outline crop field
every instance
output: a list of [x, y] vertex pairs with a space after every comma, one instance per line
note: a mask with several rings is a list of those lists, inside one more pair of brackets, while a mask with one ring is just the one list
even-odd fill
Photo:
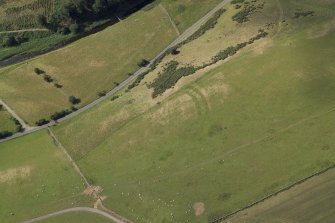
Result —
[[332, 170], [280, 194], [262, 203], [244, 211], [229, 219], [224, 221], [226, 223], [262, 223], [271, 222], [275, 223], [288, 222], [301, 222], [308, 223], [331, 222], [335, 219], [335, 213], [333, 209], [335, 202], [334, 204], [335, 190], [334, 192], [335, 184], [335, 171]]
[[[105, 102], [83, 114], [54, 128], [56, 134], [94, 184], [102, 187], [107, 198], [104, 202], [111, 209], [136, 222], [206, 222], [229, 213], [282, 188], [334, 163], [335, 159], [334, 147], [335, 105], [333, 100], [335, 96], [335, 68], [332, 59], [335, 55], [333, 12], [334, 3], [325, 0], [317, 2], [310, 0], [274, 1], [266, 0], [263, 11], [251, 16], [248, 22], [238, 26], [255, 27], [249, 30], [257, 30], [261, 20], [266, 20], [268, 15], [276, 15], [276, 20], [269, 27], [269, 37], [256, 42], [227, 60], [208, 67], [180, 80], [173, 89], [169, 89], [161, 96], [151, 99], [152, 90], [147, 87], [158, 75], [166, 61], [146, 77], [139, 86], [115, 100]], [[193, 44], [194, 52], [204, 53], [203, 63], [218, 52], [199, 46], [210, 37], [206, 34], [181, 48], [181, 53], [173, 58], [181, 62], [193, 57], [185, 50]], [[228, 34], [233, 25], [229, 16], [221, 18], [216, 27], [208, 32], [219, 33], [218, 29]], [[314, 16], [294, 17], [298, 8], [315, 11]], [[230, 36], [226, 45], [218, 44], [218, 50], [223, 50], [231, 44], [236, 44]], [[215, 41], [224, 41], [223, 37], [218, 37]], [[242, 28], [241, 38], [246, 38], [244, 33]], [[216, 46], [213, 39], [212, 47]]]
[[46, 132], [42, 131], [19, 139], [6, 142], [0, 144], [0, 192], [1, 196], [0, 209], [0, 217], [1, 221], [10, 223], [19, 222], [43, 215], [53, 211], [76, 206], [88, 205], [91, 199], [82, 194], [85, 188], [82, 181], [63, 154], [53, 143], [51, 139]]
[[[9, 103], [17, 113], [31, 124], [42, 118], [47, 118], [55, 112], [72, 106], [68, 101], [69, 96], [73, 95], [81, 99], [81, 106], [90, 102], [97, 98], [99, 92], [109, 90], [128, 77], [128, 74], [134, 72], [138, 69], [137, 63], [142, 59], [149, 59], [153, 57], [157, 54], [175, 38], [176, 34], [167, 16], [159, 6], [147, 11], [139, 11], [125, 20], [103, 31], [78, 41], [64, 48], [32, 60], [6, 68], [0, 69], [0, 86], [2, 90], [0, 96]], [[44, 70], [47, 74], [51, 76], [54, 82], [50, 83], [45, 82], [42, 77], [34, 73], [34, 68], [38, 68]], [[55, 88], [54, 83], [62, 84], [62, 88]]]
[[90, 213], [80, 212], [76, 212], [74, 213], [69, 213], [54, 217], [39, 221], [37, 222], [40, 223], [65, 223], [63, 222], [76, 223], [114, 223], [114, 222], [102, 216], [96, 214]]
[[16, 126], [13, 120], [11, 120], [11, 116], [6, 110], [2, 108], [2, 110], [0, 107], [0, 132], [6, 131], [15, 132], [16, 128]]

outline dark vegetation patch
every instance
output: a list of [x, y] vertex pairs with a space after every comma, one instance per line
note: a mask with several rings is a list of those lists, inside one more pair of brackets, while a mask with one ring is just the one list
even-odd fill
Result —
[[163, 93], [168, 89], [173, 87], [177, 82], [177, 81], [183, 77], [190, 75], [196, 72], [197, 69], [195, 67], [191, 66], [184, 67], [178, 68], [179, 63], [175, 61], [170, 61], [167, 65], [163, 70], [160, 74], [159, 72], [158, 78], [153, 81], [149, 86], [149, 87], [154, 89], [154, 91], [152, 95], [154, 98]]
[[257, 7], [253, 4], [248, 4], [244, 3], [243, 9], [235, 14], [232, 18], [232, 20], [237, 22], [239, 23], [243, 23], [249, 21], [249, 17], [257, 10]]
[[[144, 72], [136, 78], [136, 79], [133, 83], [128, 86], [128, 90], [130, 90], [135, 87], [139, 85], [140, 83], [148, 73], [156, 68], [157, 65], [161, 62], [164, 57], [170, 54], [175, 55], [179, 54], [181, 52], [177, 49], [184, 45], [198, 38], [203, 35], [209, 30], [213, 28], [214, 28], [218, 21], [218, 20], [225, 11], [225, 9], [220, 9], [220, 10], [216, 12], [212, 18], [211, 18], [203, 25], [192, 35], [184, 41], [166, 51], [163, 55], [155, 60], [151, 65], [149, 70]], [[143, 61], [141, 63], [137, 64], [142, 67]], [[144, 66], [146, 66], [151, 63], [148, 63]], [[132, 74], [128, 75], [131, 76], [131, 75]]]
[[293, 18], [296, 19], [303, 17], [312, 16], [314, 16], [315, 12], [313, 11], [304, 11], [301, 9], [297, 9]]
[[82, 100], [74, 96], [69, 96], [69, 102], [73, 105], [79, 104], [81, 101]]
[[174, 87], [177, 81], [183, 77], [193, 74], [198, 70], [202, 69], [206, 67], [214, 64], [219, 61], [224, 60], [231, 56], [235, 54], [240, 50], [248, 45], [253, 43], [257, 40], [264, 38], [269, 34], [260, 28], [258, 35], [254, 36], [255, 37], [250, 38], [248, 42], [244, 42], [227, 48], [224, 50], [220, 51], [217, 55], [213, 57], [211, 61], [203, 65], [198, 67], [190, 66], [182, 67], [178, 67], [179, 63], [175, 61], [169, 62], [163, 70], [158, 76], [152, 83], [148, 85], [149, 88], [153, 88], [153, 92], [152, 97], [154, 98], [164, 93], [168, 89]]

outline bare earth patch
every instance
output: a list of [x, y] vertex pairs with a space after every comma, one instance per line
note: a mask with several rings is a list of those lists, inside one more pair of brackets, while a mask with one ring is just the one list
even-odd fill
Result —
[[21, 167], [8, 169], [4, 171], [0, 171], [0, 183], [9, 183], [16, 179], [23, 179], [29, 177], [32, 168], [29, 166], [23, 166], [25, 167]]
[[205, 210], [204, 203], [200, 202], [196, 202], [195, 204], [194, 202], [193, 208], [196, 216], [198, 216], [202, 215]]

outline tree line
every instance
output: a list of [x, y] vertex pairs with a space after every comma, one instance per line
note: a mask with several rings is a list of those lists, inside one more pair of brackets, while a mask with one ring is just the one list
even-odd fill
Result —
[[140, 7], [147, 3], [151, 2], [153, 0], [72, 0], [65, 3], [57, 10], [52, 14], [48, 16], [43, 15], [39, 15], [37, 19], [40, 24], [41, 25], [53, 31], [58, 32], [65, 34], [72, 32], [73, 33], [77, 33], [83, 30], [90, 24], [100, 20], [107, 19], [116, 18], [132, 11], [135, 9]]

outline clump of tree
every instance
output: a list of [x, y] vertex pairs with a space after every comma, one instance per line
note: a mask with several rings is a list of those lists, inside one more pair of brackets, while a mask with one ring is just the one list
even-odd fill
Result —
[[2, 131], [4, 132], [0, 132], [0, 139], [4, 139], [9, 137], [13, 135], [13, 133], [8, 131]]
[[107, 92], [105, 91], [101, 91], [99, 92], [98, 93], [98, 97], [101, 97], [106, 96]]
[[74, 96], [69, 96], [69, 102], [73, 105], [79, 104], [81, 101], [82, 100]]
[[34, 72], [38, 75], [45, 74], [45, 71], [39, 68], [34, 68]]
[[145, 59], [143, 59], [139, 62], [138, 63], [137, 65], [140, 67], [145, 67], [151, 63], [147, 60]]
[[53, 82], [53, 78], [49, 75], [48, 74], [44, 74], [43, 77], [44, 80], [49, 83]]
[[152, 1], [148, 0], [73, 0], [71, 1], [67, 1], [63, 3], [60, 9], [55, 11], [52, 15], [47, 16], [39, 15], [37, 18], [38, 23], [42, 26], [47, 28], [53, 31], [66, 34], [70, 32], [75, 34], [85, 29], [85, 27], [94, 22], [98, 20], [109, 19], [114, 16], [115, 18], [119, 16], [127, 13], [138, 7]]
[[72, 113], [73, 111], [69, 109], [64, 110], [59, 112], [56, 112], [50, 116], [50, 119], [56, 121], [62, 118], [63, 118], [68, 115]]
[[50, 123], [50, 120], [42, 119], [39, 120], [34, 123], [38, 126], [42, 126], [47, 124]]

